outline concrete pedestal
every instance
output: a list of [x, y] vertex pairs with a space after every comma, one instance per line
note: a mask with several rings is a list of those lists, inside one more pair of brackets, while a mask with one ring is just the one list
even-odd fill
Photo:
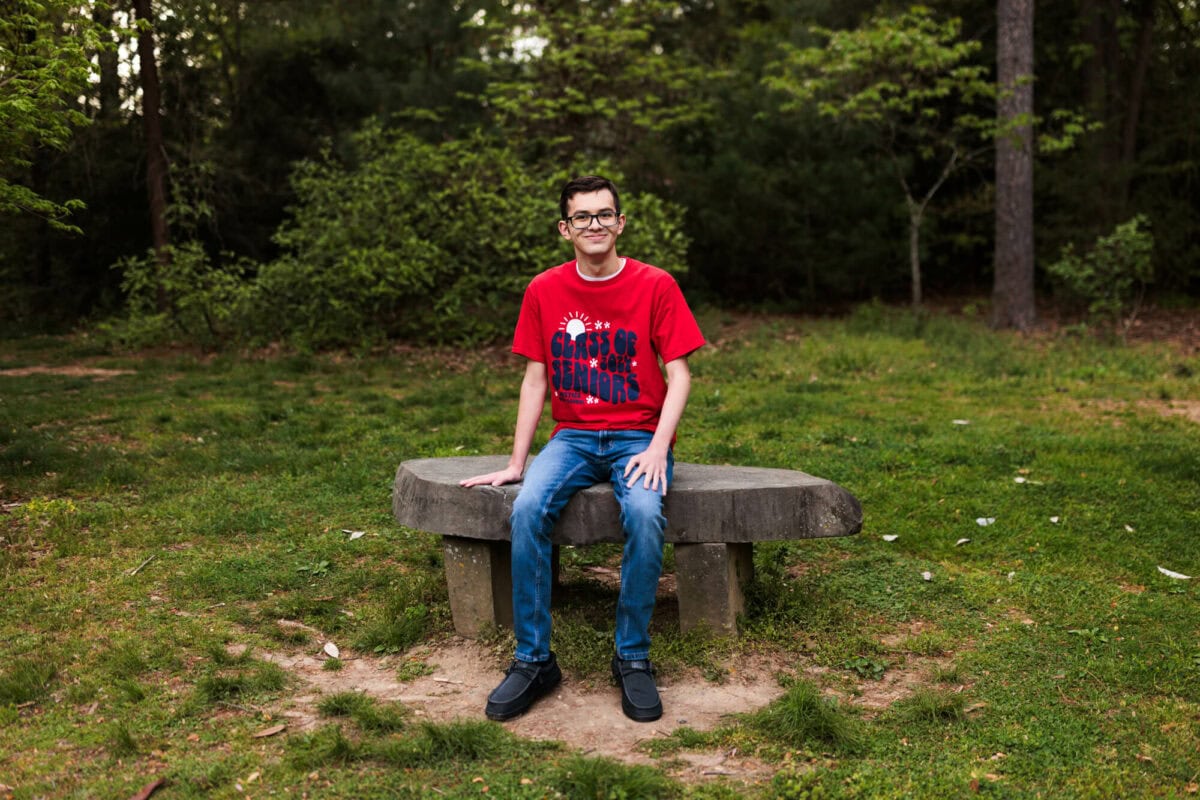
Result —
[[683, 632], [705, 625], [716, 633], [737, 634], [737, 617], [745, 611], [745, 588], [753, 576], [753, 561], [752, 544], [707, 543], [703, 544], [675, 544], [675, 569], [680, 628]]

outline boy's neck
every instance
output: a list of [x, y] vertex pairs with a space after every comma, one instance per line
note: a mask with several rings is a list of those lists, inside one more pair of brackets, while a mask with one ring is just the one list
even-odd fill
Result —
[[621, 261], [615, 250], [601, 256], [590, 256], [577, 253], [577, 267], [582, 274], [591, 278], [603, 278], [614, 274], [620, 269]]

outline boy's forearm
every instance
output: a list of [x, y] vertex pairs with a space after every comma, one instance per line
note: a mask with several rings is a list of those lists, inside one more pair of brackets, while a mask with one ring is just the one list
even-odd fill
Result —
[[540, 371], [535, 367], [528, 369], [521, 385], [516, 426], [509, 468], [523, 470], [530, 452], [544, 406], [547, 385], [544, 372], [544, 365], [539, 365]]
[[689, 398], [691, 381], [690, 371], [686, 358], [680, 358], [668, 363], [666, 367], [668, 385], [660, 417], [650, 447], [664, 451], [670, 448]]

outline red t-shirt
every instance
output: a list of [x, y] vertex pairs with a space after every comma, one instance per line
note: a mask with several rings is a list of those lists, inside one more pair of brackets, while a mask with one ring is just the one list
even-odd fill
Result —
[[580, 275], [573, 260], [539, 274], [527, 286], [514, 338], [513, 352], [546, 365], [550, 387], [552, 416], [556, 423], [554, 433], [563, 428], [598, 430], [637, 429], [655, 431], [666, 395], [666, 382], [659, 360], [665, 363], [688, 355], [706, 343], [675, 279], [659, 268], [626, 257], [623, 269], [607, 280], [589, 281]]

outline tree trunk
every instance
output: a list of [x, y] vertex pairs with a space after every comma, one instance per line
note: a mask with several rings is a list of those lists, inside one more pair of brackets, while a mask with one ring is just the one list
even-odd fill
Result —
[[[121, 79], [119, 73], [119, 54], [116, 46], [98, 52], [99, 80], [99, 105], [98, 118], [106, 120], [117, 119], [120, 113], [121, 91]], [[113, 8], [97, 4], [92, 11], [93, 22], [104, 27], [106, 38], [111, 42], [112, 35], [111, 30], [115, 27], [113, 23]]]
[[[166, 192], [167, 166], [160, 113], [161, 107], [161, 94], [156, 62], [151, 0], [133, 0], [136, 17], [140, 23], [137, 46], [142, 90], [142, 112], [147, 158], [147, 170], [146, 179], [153, 245], [160, 268], [169, 264], [169, 232], [167, 222], [167, 197]], [[159, 311], [167, 311], [167, 299], [161, 281], [157, 292]]]
[[911, 273], [911, 289], [912, 305], [914, 309], [920, 308], [923, 301], [922, 293], [919, 245], [920, 241], [920, 230], [923, 214], [923, 207], [916, 207], [910, 202], [909, 252]]
[[1034, 288], [1033, 171], [1032, 132], [1033, 98], [1033, 36], [1034, 0], [999, 0], [997, 7], [998, 135], [995, 170], [995, 237], [992, 327], [1030, 330], [1036, 319]]
[[1119, 197], [1122, 216], [1128, 203], [1130, 185], [1137, 153], [1137, 136], [1145, 90], [1146, 75], [1153, 50], [1153, 37], [1155, 25], [1154, 3], [1149, 0], [1143, 0], [1136, 8], [1139, 30], [1133, 66], [1125, 106], [1125, 116], [1121, 141], [1121, 184]]

